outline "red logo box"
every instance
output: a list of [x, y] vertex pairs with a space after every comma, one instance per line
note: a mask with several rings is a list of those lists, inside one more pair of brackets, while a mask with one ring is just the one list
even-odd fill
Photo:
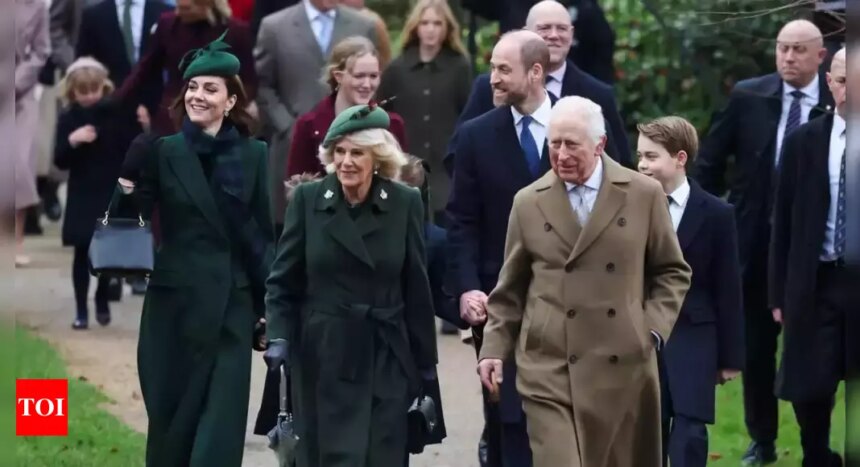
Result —
[[16, 436], [68, 436], [68, 381], [64, 379], [17, 379], [16, 384]]

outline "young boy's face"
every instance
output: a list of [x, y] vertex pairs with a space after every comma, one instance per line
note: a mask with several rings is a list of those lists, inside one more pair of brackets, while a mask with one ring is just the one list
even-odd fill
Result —
[[675, 181], [682, 177], [686, 177], [685, 166], [687, 156], [685, 152], [681, 151], [673, 157], [663, 146], [640, 134], [637, 142], [638, 171], [643, 174], [651, 177], [655, 179], [663, 185], [665, 191], [667, 187], [673, 186]]

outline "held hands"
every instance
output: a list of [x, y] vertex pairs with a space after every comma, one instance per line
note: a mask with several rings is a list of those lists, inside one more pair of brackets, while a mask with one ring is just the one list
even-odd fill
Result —
[[284, 365], [285, 371], [289, 366], [289, 345], [287, 341], [283, 339], [275, 339], [268, 343], [268, 348], [265, 352], [263, 357], [268, 367], [269, 371], [276, 371], [282, 365]]
[[77, 129], [70, 134], [68, 138], [69, 144], [73, 147], [77, 147], [82, 144], [94, 142], [97, 138], [97, 131], [93, 125], [86, 125]]
[[488, 298], [486, 294], [479, 290], [473, 290], [461, 294], [459, 305], [460, 315], [462, 319], [472, 326], [478, 326], [486, 322], [487, 318], [487, 302]]
[[740, 375], [741, 371], [734, 369], [722, 369], [718, 371], [717, 378], [717, 382], [721, 385], [726, 383], [736, 378]]
[[491, 401], [498, 401], [499, 397], [499, 386], [503, 381], [503, 362], [501, 359], [487, 358], [481, 360], [478, 364], [478, 372], [482, 385], [489, 391]]

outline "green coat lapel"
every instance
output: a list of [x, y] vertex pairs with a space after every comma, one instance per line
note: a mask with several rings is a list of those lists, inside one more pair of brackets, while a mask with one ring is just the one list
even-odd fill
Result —
[[318, 193], [318, 199], [316, 203], [316, 210], [326, 213], [330, 218], [323, 221], [323, 231], [342, 245], [353, 255], [371, 268], [375, 270], [375, 263], [367, 248], [365, 241], [370, 235], [381, 227], [383, 220], [376, 218], [384, 215], [388, 210], [388, 193], [391, 189], [385, 190], [391, 182], [377, 177], [368, 199], [373, 205], [370, 210], [365, 210], [359, 217], [353, 220], [348, 211], [349, 207], [343, 198], [342, 188], [335, 175], [331, 174], [324, 179]]
[[212, 194], [211, 189], [204, 176], [203, 170], [197, 157], [185, 148], [184, 140], [180, 140], [181, 145], [177, 144], [182, 150], [170, 151], [167, 160], [179, 183], [201, 211], [204, 217], [227, 239], [226, 229]]
[[244, 181], [243, 186], [244, 187], [243, 192], [242, 199], [245, 204], [249, 205], [253, 194], [255, 190], [256, 177], [257, 171], [256, 162], [257, 158], [250, 156], [253, 154], [251, 145], [247, 141], [242, 145], [240, 153], [242, 158], [243, 176]]

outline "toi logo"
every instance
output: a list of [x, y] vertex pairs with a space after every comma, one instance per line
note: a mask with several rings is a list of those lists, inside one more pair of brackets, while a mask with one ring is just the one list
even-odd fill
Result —
[[17, 379], [16, 384], [16, 436], [66, 436], [68, 432], [68, 381], [64, 379], [47, 379], [37, 380]]

